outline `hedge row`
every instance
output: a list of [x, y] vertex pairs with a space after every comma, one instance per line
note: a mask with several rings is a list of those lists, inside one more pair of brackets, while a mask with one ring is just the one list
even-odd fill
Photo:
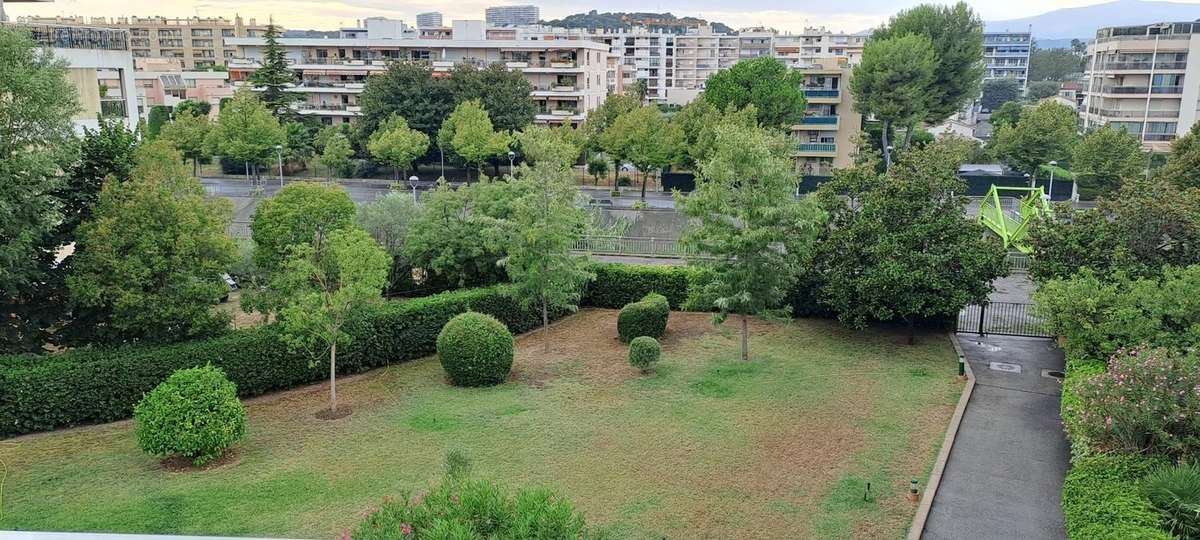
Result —
[[679, 309], [687, 300], [689, 287], [698, 282], [702, 273], [693, 267], [662, 265], [631, 265], [616, 263], [592, 263], [589, 268], [596, 276], [595, 280], [587, 285], [582, 300], [582, 305], [603, 308], [620, 309], [628, 304], [642, 300], [647, 294], [656, 293], [666, 296], [672, 308]]
[[[322, 358], [313, 360], [302, 354], [289, 352], [277, 327], [271, 325], [260, 328], [234, 331], [218, 338], [166, 346], [134, 346], [106, 349], [82, 349], [52, 356], [0, 356], [0, 438], [82, 424], [106, 422], [129, 417], [135, 405], [144, 395], [178, 369], [211, 364], [224, 370], [243, 398], [322, 380], [327, 374]], [[353, 373], [433, 354], [438, 333], [450, 318], [469, 309], [494, 316], [516, 334], [539, 326], [540, 314], [522, 307], [504, 286], [486, 288], [455, 291], [409, 301], [384, 303], [364, 310], [346, 329], [355, 339], [349, 347], [339, 351], [338, 367], [340, 373]]]

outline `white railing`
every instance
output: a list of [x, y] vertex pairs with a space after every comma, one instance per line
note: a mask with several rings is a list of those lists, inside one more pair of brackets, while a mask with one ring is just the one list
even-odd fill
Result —
[[1011, 273], [1028, 273], [1030, 260], [1029, 255], [1017, 252], [1007, 252], [1007, 261]]
[[575, 251], [585, 252], [598, 255], [617, 255], [640, 256], [672, 258], [683, 258], [694, 254], [694, 250], [687, 247], [675, 239], [669, 238], [586, 235], [580, 237], [575, 243]]

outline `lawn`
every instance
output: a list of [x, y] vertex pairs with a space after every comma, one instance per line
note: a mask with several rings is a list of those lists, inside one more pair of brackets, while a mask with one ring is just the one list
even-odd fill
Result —
[[[606, 526], [616, 538], [902, 538], [915, 508], [903, 495], [911, 478], [926, 478], [962, 385], [955, 380], [956, 359], [948, 340], [940, 334], [926, 334], [912, 347], [903, 346], [903, 331], [850, 331], [828, 321], [801, 320], [789, 325], [759, 322], [752, 325], [751, 363], [738, 362], [738, 341], [733, 326], [713, 327], [707, 314], [673, 313], [657, 373], [643, 377], [625, 362], [625, 348], [615, 339], [615, 310], [585, 310], [552, 326], [548, 355], [537, 332], [518, 338], [518, 356], [510, 382], [487, 390], [448, 387], [435, 357], [381, 369], [339, 382], [339, 399], [355, 410], [348, 418], [323, 422], [312, 415], [325, 404], [326, 389], [315, 386], [247, 401], [250, 435], [226, 460], [209, 470], [172, 470], [137, 449], [129, 421], [0, 441], [0, 458], [8, 471], [0, 486], [0, 528], [278, 536], [331, 539], [352, 526], [382, 497], [420, 490], [438, 479], [446, 450], [461, 449], [473, 458], [475, 474], [511, 484], [549, 486], [573, 499], [592, 524]], [[863, 500], [867, 482], [874, 497]]]

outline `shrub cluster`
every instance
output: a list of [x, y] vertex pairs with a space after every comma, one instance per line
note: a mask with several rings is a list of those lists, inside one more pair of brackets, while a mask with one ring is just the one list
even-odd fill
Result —
[[1200, 449], [1200, 374], [1196, 362], [1165, 349], [1137, 348], [1117, 351], [1108, 363], [1106, 371], [1091, 376], [1072, 386], [1073, 400], [1064, 407], [1064, 414], [1073, 420], [1067, 425], [1070, 435], [1086, 440], [1093, 449], [1131, 453], [1147, 453], [1191, 457]]
[[633, 339], [630, 344], [629, 355], [629, 363], [643, 372], [648, 372], [659, 359], [661, 354], [661, 348], [659, 343], [655, 338], [648, 336], [640, 336]]
[[1161, 515], [1164, 528], [1180, 538], [1187, 539], [1200, 538], [1200, 465], [1193, 462], [1174, 466], [1161, 466], [1147, 476], [1143, 482], [1143, 488], [1151, 504]]
[[[129, 417], [138, 401], [175, 371], [210, 364], [223, 370], [243, 397], [256, 395], [322, 380], [329, 374], [309, 365], [310, 358], [302, 354], [289, 352], [278, 327], [272, 326], [235, 331], [221, 337], [166, 346], [133, 346], [114, 348], [86, 348], [49, 356], [20, 355], [0, 357], [0, 438], [76, 425], [106, 422]], [[523, 308], [506, 286], [454, 291], [402, 302], [389, 302], [363, 309], [345, 328], [354, 338], [352, 344], [339, 351], [338, 372], [345, 374], [356, 373], [384, 365], [420, 358], [434, 353], [437, 335], [449, 319], [468, 310], [492, 315], [513, 332], [522, 333], [541, 325], [539, 312]]]
[[1070, 471], [1065, 479], [1062, 504], [1068, 536], [1075, 539], [1102, 540], [1167, 540], [1174, 537], [1159, 529], [1160, 517], [1142, 493], [1138, 482], [1161, 461], [1130, 455], [1098, 454], [1075, 459]]
[[621, 309], [618, 318], [618, 335], [623, 342], [628, 342], [634, 338], [641, 336], [649, 336], [655, 338], [661, 337], [665, 331], [668, 322], [670, 311], [670, 306], [666, 297], [656, 293], [650, 293], [639, 301], [628, 304]]
[[182, 456], [198, 466], [220, 457], [226, 449], [244, 438], [246, 430], [246, 412], [238, 398], [236, 388], [219, 368], [210, 365], [177, 371], [156, 387], [137, 404], [134, 411], [135, 433], [139, 447], [148, 453], [161, 457]]
[[507, 377], [512, 367], [514, 350], [513, 336], [505, 325], [492, 316], [476, 312], [468, 312], [456, 316], [446, 323], [437, 337], [436, 345], [439, 360], [451, 381], [455, 386], [488, 386], [502, 383]]
[[514, 494], [492, 481], [448, 476], [436, 487], [426, 494], [387, 500], [356, 527], [351, 536], [356, 540], [392, 540], [412, 538], [521, 540], [526, 539], [579, 539], [591, 537], [583, 516], [571, 502], [546, 489], [521, 489]]
[[666, 297], [671, 307], [679, 308], [686, 302], [690, 286], [698, 279], [699, 272], [695, 268], [660, 265], [628, 265], [616, 263], [594, 263], [587, 268], [597, 276], [586, 288], [581, 305], [604, 308], [619, 309], [630, 303], [639, 301], [649, 294], [657, 293]]

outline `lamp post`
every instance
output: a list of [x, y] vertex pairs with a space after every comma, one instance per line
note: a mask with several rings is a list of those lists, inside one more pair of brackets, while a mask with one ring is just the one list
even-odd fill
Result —
[[413, 175], [408, 178], [412, 190], [412, 194], [415, 202], [417, 201], [417, 187], [416, 182], [420, 179], [415, 175]]
[[1029, 186], [1030, 188], [1034, 187], [1034, 177], [1033, 177], [1028, 173], [1024, 173], [1023, 177], [1029, 180]]
[[895, 148], [891, 145], [887, 145], [885, 149], [887, 155], [886, 164], [886, 168], [890, 169], [891, 164], [892, 160], [892, 154]]
[[513, 175], [514, 160], [516, 153], [510, 150], [507, 154], [508, 158], [510, 162], [509, 175]]
[[440, 167], [441, 171], [440, 174], [441, 178], [445, 179], [445, 172], [444, 153], [443, 149], [439, 145]]
[[282, 150], [282, 145], [275, 145], [274, 147], [277, 152], [278, 168], [280, 184], [280, 187], [283, 188], [284, 184], [283, 176], [282, 157], [281, 158]]
[[1053, 160], [1048, 163], [1051, 167], [1050, 171], [1049, 184], [1048, 192], [1047, 197], [1048, 200], [1052, 199], [1053, 189], [1053, 185], [1055, 168], [1057, 168], [1057, 160]]

